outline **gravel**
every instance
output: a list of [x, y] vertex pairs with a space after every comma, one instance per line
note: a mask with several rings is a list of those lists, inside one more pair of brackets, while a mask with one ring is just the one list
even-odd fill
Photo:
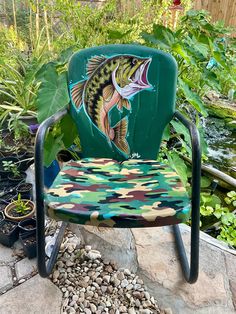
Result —
[[155, 299], [150, 294], [141, 279], [135, 274], [131, 273], [129, 269], [117, 269], [116, 263], [103, 261], [100, 252], [91, 248], [91, 246], [86, 246], [80, 249], [80, 240], [70, 231], [68, 231], [63, 241], [56, 265], [54, 271], [50, 277], [53, 283], [59, 287], [63, 294], [62, 313], [107, 314], [105, 313], [116, 314], [124, 313], [133, 314], [138, 313], [142, 314], [163, 313], [159, 308]]

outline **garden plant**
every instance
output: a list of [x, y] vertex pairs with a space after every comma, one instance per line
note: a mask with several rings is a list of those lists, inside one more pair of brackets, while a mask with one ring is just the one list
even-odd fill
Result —
[[[0, 25], [0, 36], [2, 44], [0, 50], [0, 158], [22, 151], [32, 150], [34, 138], [31, 131], [37, 128], [40, 123], [59, 110], [67, 107], [69, 100], [67, 74], [68, 61], [74, 52], [81, 49], [98, 45], [128, 43], [148, 46], [171, 53], [177, 61], [179, 74], [178, 76], [177, 103], [178, 110], [197, 124], [201, 137], [203, 156], [203, 162], [208, 162], [209, 150], [204, 124], [205, 119], [210, 115], [218, 115], [210, 103], [212, 91], [221, 97], [235, 103], [236, 97], [236, 39], [230, 35], [234, 31], [224, 26], [222, 22], [212, 22], [208, 12], [191, 10], [191, 0], [182, 1], [182, 13], [173, 26], [171, 9], [172, 1], [141, 1], [141, 8], [136, 8], [133, 0], [129, 10], [122, 10], [118, 1], [109, 0], [101, 7], [94, 8], [91, 4], [84, 5], [75, 0], [47, 0], [39, 2], [31, 1], [26, 4], [16, 7], [14, 13], [10, 1], [5, 1], [6, 21]], [[201, 213], [201, 229], [219, 239], [228, 243], [232, 248], [236, 248], [236, 194], [232, 187], [224, 188], [218, 185], [216, 190], [212, 191], [212, 178], [202, 177]], [[186, 187], [190, 186], [191, 177], [190, 166], [186, 160], [191, 157], [190, 138], [184, 126], [173, 120], [164, 133], [159, 160], [168, 163], [176, 169]], [[80, 146], [76, 128], [71, 118], [68, 114], [48, 133], [45, 148], [45, 166], [49, 167], [61, 151], [68, 151], [75, 160], [80, 157]], [[2, 162], [1, 170], [12, 173], [15, 178], [21, 172], [10, 159]], [[235, 112], [222, 119], [225, 127], [235, 136]], [[18, 193], [18, 214], [29, 211], [27, 204], [22, 206], [21, 198]], [[65, 132], [69, 128], [71, 134]]]

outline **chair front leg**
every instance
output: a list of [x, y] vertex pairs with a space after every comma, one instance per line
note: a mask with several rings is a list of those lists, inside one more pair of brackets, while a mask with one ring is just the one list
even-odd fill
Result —
[[54, 247], [48, 262], [46, 262], [45, 241], [45, 221], [44, 198], [44, 156], [43, 152], [44, 148], [44, 143], [47, 131], [49, 127], [66, 115], [67, 111], [66, 109], [56, 113], [56, 114], [51, 117], [47, 119], [41, 124], [39, 128], [36, 136], [35, 147], [35, 176], [36, 198], [36, 226], [37, 248], [37, 258], [38, 270], [41, 277], [47, 277], [51, 272], [56, 261], [56, 259], [65, 230], [67, 223], [63, 223], [58, 233]]
[[201, 152], [199, 134], [197, 129], [195, 125], [187, 120], [181, 113], [177, 112], [176, 111], [175, 116], [189, 131], [191, 139], [192, 149], [192, 182], [191, 211], [191, 238], [190, 259], [190, 263], [189, 265], [180, 231], [178, 224], [173, 226], [173, 227], [176, 244], [180, 260], [183, 273], [185, 278], [187, 282], [192, 284], [197, 281], [199, 269], [199, 238], [200, 216], [200, 190], [201, 168]]

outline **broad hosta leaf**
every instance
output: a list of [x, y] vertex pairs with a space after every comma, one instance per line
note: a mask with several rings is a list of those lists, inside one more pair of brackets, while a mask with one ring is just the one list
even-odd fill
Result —
[[58, 74], [54, 65], [52, 63], [51, 66], [48, 66], [46, 71], [43, 76], [41, 85], [40, 85], [37, 97], [38, 119], [39, 123], [40, 123], [61, 109], [66, 107], [69, 102], [69, 99], [67, 83], [67, 77], [65, 72]]

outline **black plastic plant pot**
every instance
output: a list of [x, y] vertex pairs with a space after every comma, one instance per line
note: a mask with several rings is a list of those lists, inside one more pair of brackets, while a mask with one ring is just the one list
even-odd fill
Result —
[[0, 212], [0, 222], [2, 222], [3, 221], [5, 217], [4, 218], [4, 214], [1, 210]]
[[17, 185], [17, 184], [25, 182], [26, 178], [26, 173], [22, 172], [20, 172], [19, 176], [14, 176], [11, 172], [8, 176], [9, 181], [11, 182], [13, 186]]
[[29, 218], [25, 219], [19, 222], [18, 225], [20, 234], [30, 234], [35, 233], [36, 229], [36, 220], [32, 218]]
[[23, 183], [16, 187], [17, 194], [21, 194], [21, 198], [24, 199], [28, 199], [32, 200], [32, 194], [33, 196], [32, 189], [33, 188], [32, 184], [28, 183]]
[[8, 161], [6, 162], [12, 161], [14, 163], [18, 163], [19, 159], [18, 161], [18, 158], [11, 156], [9, 157], [1, 158], [0, 161], [0, 174], [1, 178], [7, 178], [8, 176], [11, 172], [7, 170], [4, 170], [3, 163], [3, 161]]
[[7, 177], [5, 178], [1, 177], [0, 182], [0, 192], [3, 191], [9, 190], [12, 186], [13, 188], [12, 182], [9, 181]]
[[27, 152], [21, 152], [21, 153], [17, 155], [17, 157], [19, 160], [19, 170], [22, 171], [26, 171], [30, 165], [34, 162], [34, 158], [32, 157], [34, 157], [33, 153]]
[[0, 222], [0, 243], [4, 245], [5, 246], [10, 247], [16, 242], [19, 237], [19, 233], [18, 224], [15, 222], [5, 219]]
[[30, 234], [24, 233], [20, 234], [20, 241], [22, 244], [24, 252], [29, 259], [36, 257], [36, 230], [35, 232]]

